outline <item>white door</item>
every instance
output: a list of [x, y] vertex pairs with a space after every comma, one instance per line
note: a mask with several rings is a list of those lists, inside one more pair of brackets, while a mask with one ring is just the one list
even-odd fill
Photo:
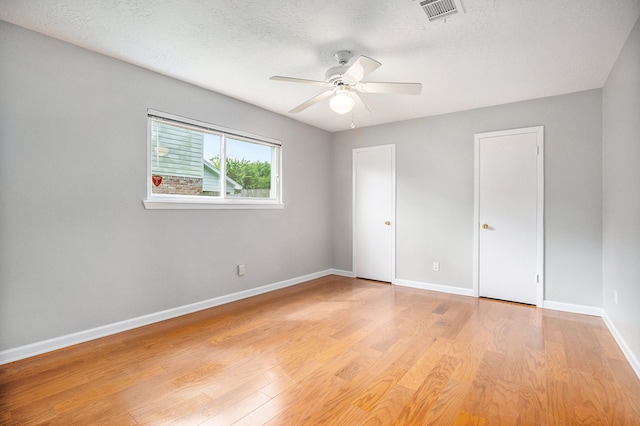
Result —
[[353, 209], [353, 233], [354, 273], [358, 277], [387, 282], [392, 282], [394, 271], [395, 211], [395, 145], [386, 145], [377, 147], [353, 149], [353, 186], [354, 198]]
[[543, 179], [543, 127], [530, 128], [475, 134], [476, 166], [475, 222], [476, 254], [475, 289], [480, 296], [531, 304], [542, 305], [543, 213]]

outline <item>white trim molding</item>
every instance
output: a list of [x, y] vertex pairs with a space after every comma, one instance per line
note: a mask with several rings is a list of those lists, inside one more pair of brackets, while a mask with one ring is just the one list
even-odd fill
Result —
[[545, 301], [543, 307], [546, 309], [550, 309], [560, 311], [601, 317], [636, 374], [640, 380], [640, 361], [630, 348], [620, 332], [617, 329], [614, 324], [608, 316], [603, 308], [570, 304], [561, 302]]
[[432, 291], [451, 294], [474, 297], [474, 293], [473, 289], [469, 288], [464, 288], [444, 285], [438, 284], [427, 283], [402, 279], [394, 279], [393, 284], [401, 286]]
[[543, 308], [547, 309], [580, 314], [603, 317], [604, 313], [603, 308], [588, 306], [571, 304], [562, 302], [557, 302], [546, 300], [543, 304]]
[[605, 311], [602, 317], [609, 330], [618, 344], [637, 376], [640, 380], [640, 361], [634, 353], [629, 347], [626, 341], [606, 313]]
[[249, 204], [240, 200], [233, 202], [229, 200], [220, 201], [215, 203], [208, 200], [200, 200], [192, 199], [187, 202], [174, 199], [170, 200], [157, 199], [157, 195], [155, 199], [145, 199], [142, 202], [146, 210], [159, 209], [183, 209], [198, 210], [207, 209], [211, 210], [216, 209], [232, 209], [236, 210], [249, 209], [283, 209], [285, 204], [278, 202], [264, 202], [256, 201]]
[[352, 271], [343, 270], [335, 269], [331, 269], [330, 272], [331, 274], [341, 276], [350, 278], [354, 278], [356, 277], [354, 272]]
[[[336, 269], [328, 269], [322, 271], [239, 292], [210, 299], [102, 326], [6, 350], [0, 352], [0, 365], [27, 358], [82, 343], [155, 323], [266, 293], [330, 275], [336, 275], [351, 278], [355, 277], [354, 272]], [[570, 304], [561, 302], [545, 301], [543, 308], [561, 311], [602, 317], [639, 379], [640, 377], [640, 362], [602, 308]], [[400, 286], [451, 294], [474, 297], [474, 289], [458, 287], [400, 279], [395, 279], [392, 284]]]
[[46, 340], [6, 350], [0, 352], [0, 365], [27, 358], [111, 335], [203, 310], [298, 284], [333, 274], [334, 270], [330, 269], [247, 290], [226, 295], [134, 318]]

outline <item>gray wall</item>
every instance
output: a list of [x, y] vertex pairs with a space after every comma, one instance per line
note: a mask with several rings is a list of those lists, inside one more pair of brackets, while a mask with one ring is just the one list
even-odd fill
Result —
[[[323, 131], [209, 91], [16, 27], [0, 20], [0, 240], [0, 350], [7, 349], [329, 269], [331, 265], [330, 205], [330, 135]], [[284, 210], [145, 210], [142, 203], [146, 193], [147, 141], [146, 113], [147, 107], [283, 140]], [[246, 263], [247, 276], [237, 278], [235, 269], [238, 262]]]
[[[590, 306], [602, 306], [635, 351], [640, 354], [640, 315], [635, 305], [640, 301], [640, 143], [639, 34], [638, 23], [603, 89], [486, 108], [330, 134], [230, 98], [0, 22], [0, 308], [0, 351], [331, 268], [351, 270], [351, 148], [397, 143], [397, 278], [464, 288], [472, 288], [473, 182], [473, 133], [537, 125], [545, 125], [546, 300]], [[146, 192], [146, 111], [147, 107], [283, 140], [284, 210], [145, 210], [141, 202]], [[247, 276], [235, 276], [235, 264], [247, 263]], [[432, 261], [441, 261], [441, 272], [431, 271]], [[613, 290], [619, 291], [619, 305], [613, 304]]]
[[[332, 167], [334, 202], [332, 214], [333, 234], [333, 268], [352, 270], [351, 205], [351, 149], [358, 147], [395, 143], [397, 151], [397, 198], [396, 275], [398, 279], [472, 289], [473, 268], [473, 195], [474, 173], [474, 133], [539, 125], [545, 126], [545, 209], [546, 273], [545, 300], [595, 307], [602, 306], [601, 244], [602, 240], [601, 209], [602, 198], [601, 147], [601, 90], [590, 91], [534, 100], [335, 133], [333, 140]], [[433, 260], [441, 263], [440, 273], [432, 271]]]
[[[640, 21], [638, 19], [603, 89], [603, 265], [604, 307], [607, 314], [636, 356], [640, 358], [640, 272]], [[614, 291], [618, 291], [618, 305], [614, 301]]]

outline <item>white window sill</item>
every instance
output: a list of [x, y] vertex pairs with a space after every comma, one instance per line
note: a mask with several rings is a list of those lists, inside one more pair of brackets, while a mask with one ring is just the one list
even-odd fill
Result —
[[216, 200], [180, 199], [168, 198], [166, 199], [147, 199], [142, 201], [146, 210], [155, 209], [242, 209], [284, 209], [284, 203], [271, 200]]

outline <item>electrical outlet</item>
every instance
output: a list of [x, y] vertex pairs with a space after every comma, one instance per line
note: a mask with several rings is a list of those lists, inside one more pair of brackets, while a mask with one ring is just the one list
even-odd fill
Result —
[[436, 271], [440, 271], [440, 263], [438, 262], [433, 262], [433, 270]]
[[237, 267], [237, 272], [238, 276], [244, 276], [245, 274], [245, 265], [243, 264], [238, 264]]

